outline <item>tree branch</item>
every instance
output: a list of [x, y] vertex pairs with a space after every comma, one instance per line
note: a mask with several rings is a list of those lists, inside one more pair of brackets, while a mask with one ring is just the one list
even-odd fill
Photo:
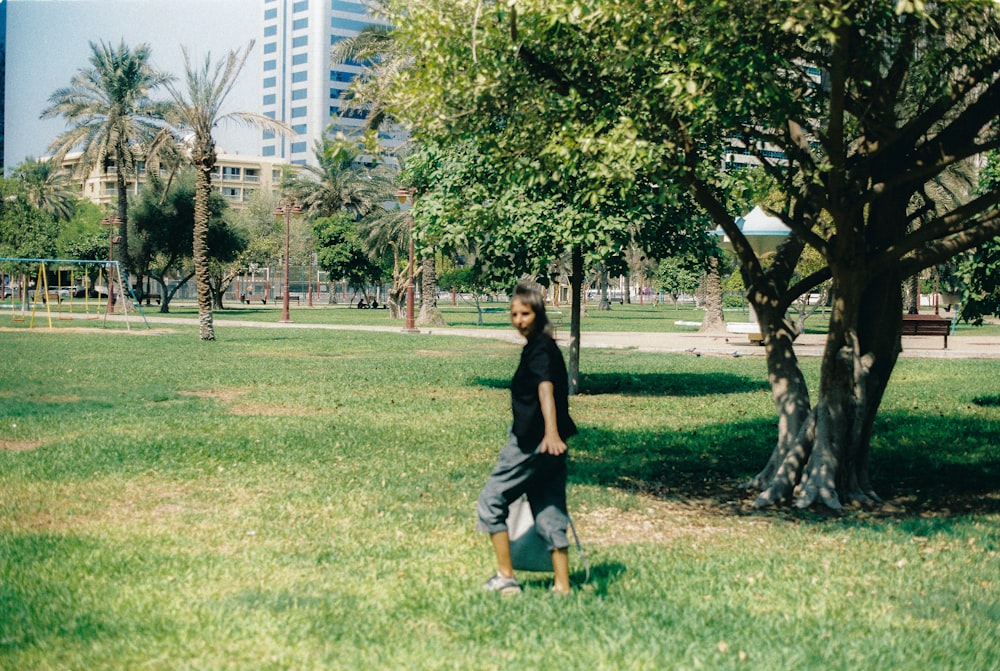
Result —
[[572, 88], [571, 81], [556, 67], [541, 60], [535, 52], [520, 42], [517, 26], [517, 16], [516, 7], [512, 6], [510, 14], [510, 34], [512, 41], [516, 46], [516, 53], [519, 58], [526, 63], [530, 70], [536, 75], [551, 84], [556, 93], [562, 96], [568, 96]]

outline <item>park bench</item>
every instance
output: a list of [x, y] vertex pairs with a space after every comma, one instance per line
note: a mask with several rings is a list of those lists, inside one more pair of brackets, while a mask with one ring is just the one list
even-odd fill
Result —
[[948, 337], [951, 331], [952, 325], [951, 320], [936, 315], [906, 314], [902, 318], [902, 335], [919, 336], [943, 336], [944, 340], [944, 349], [947, 349]]
[[761, 344], [763, 340], [760, 327], [756, 322], [726, 322], [726, 331], [730, 333], [747, 335], [750, 342], [754, 344]]
[[244, 294], [240, 298], [241, 302], [248, 305], [254, 302], [258, 302], [262, 304], [266, 305], [267, 301], [266, 296], [256, 296]]
[[[300, 304], [300, 295], [290, 294], [289, 293], [288, 298], [289, 302], [295, 302], [296, 304]], [[283, 302], [284, 298], [283, 296], [276, 297], [276, 302]]]

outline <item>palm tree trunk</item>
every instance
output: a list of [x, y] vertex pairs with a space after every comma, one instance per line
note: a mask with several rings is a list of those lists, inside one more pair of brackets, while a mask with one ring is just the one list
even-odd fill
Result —
[[[129, 277], [130, 269], [130, 263], [128, 255], [127, 228], [127, 216], [128, 202], [127, 185], [124, 172], [124, 158], [119, 150], [116, 159], [117, 215], [120, 221], [119, 227], [117, 232], [118, 242], [114, 244], [114, 256], [119, 262], [121, 277], [120, 295], [122, 300], [117, 302], [115, 312], [121, 312], [127, 310], [125, 299], [127, 301], [125, 283]], [[109, 282], [109, 292], [111, 287]]]
[[723, 312], [723, 303], [721, 281], [719, 271], [719, 258], [712, 255], [709, 259], [709, 267], [703, 279], [704, 292], [705, 315], [698, 333], [724, 333], [726, 328]]
[[437, 304], [438, 286], [436, 277], [435, 254], [431, 252], [424, 255], [421, 264], [421, 296], [420, 311], [415, 324], [426, 326], [440, 326], [446, 324]]
[[193, 242], [193, 253], [197, 298], [199, 313], [199, 338], [204, 341], [215, 341], [212, 307], [212, 294], [210, 284], [207, 237], [209, 224], [209, 198], [211, 191], [211, 172], [214, 162], [214, 150], [210, 148], [202, 153], [201, 159], [195, 162], [197, 169], [195, 197], [195, 206]]

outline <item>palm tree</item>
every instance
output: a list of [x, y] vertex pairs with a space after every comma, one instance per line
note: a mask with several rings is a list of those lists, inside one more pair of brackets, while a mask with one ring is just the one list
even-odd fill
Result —
[[361, 162], [361, 148], [340, 134], [334, 138], [317, 141], [314, 149], [318, 166], [305, 165], [296, 173], [288, 175], [282, 182], [281, 189], [284, 195], [293, 200], [311, 217], [324, 217], [348, 211], [358, 219], [365, 217], [383, 202], [394, 199], [395, 188], [393, 177], [383, 164], [370, 167]]
[[176, 129], [191, 133], [186, 140], [189, 160], [196, 169], [196, 181], [193, 244], [193, 254], [199, 316], [199, 336], [202, 341], [215, 341], [213, 321], [207, 241], [210, 213], [211, 173], [216, 164], [217, 156], [212, 130], [219, 122], [236, 121], [263, 129], [291, 134], [291, 129], [284, 124], [257, 113], [243, 112], [222, 113], [223, 104], [231, 91], [254, 45], [252, 40], [243, 51], [230, 51], [226, 57], [213, 65], [210, 55], [206, 55], [203, 65], [197, 68], [192, 65], [187, 49], [183, 48], [186, 90], [181, 91], [168, 82], [167, 86], [174, 103], [167, 118]]
[[70, 185], [68, 172], [58, 168], [53, 161], [28, 158], [14, 169], [12, 177], [21, 182], [30, 204], [48, 215], [55, 221], [69, 221], [75, 213], [80, 191]]
[[77, 149], [83, 152], [77, 166], [77, 174], [85, 179], [96, 166], [107, 170], [114, 165], [117, 183], [117, 215], [121, 222], [118, 233], [119, 241], [115, 253], [127, 274], [129, 266], [127, 239], [128, 180], [136, 174], [137, 164], [162, 133], [163, 104], [152, 101], [148, 96], [150, 91], [169, 82], [171, 76], [155, 71], [150, 64], [150, 46], [144, 43], [131, 50], [123, 41], [116, 47], [103, 42], [91, 44], [90, 67], [78, 71], [73, 77], [69, 86], [57, 90], [49, 97], [49, 105], [41, 114], [42, 119], [63, 117], [71, 127], [52, 142], [49, 149], [53, 154], [51, 161], [58, 166], [69, 152]]
[[377, 130], [389, 121], [388, 104], [389, 97], [387, 92], [402, 72], [413, 65], [414, 59], [402, 50], [390, 27], [379, 24], [371, 24], [362, 29], [357, 35], [339, 40], [331, 48], [331, 65], [351, 62], [364, 64], [362, 71], [352, 82], [352, 97], [346, 102], [345, 109], [353, 107], [367, 107], [366, 130]]
[[[376, 258], [388, 253], [392, 253], [392, 285], [389, 291], [388, 304], [391, 319], [403, 319], [403, 302], [407, 288], [410, 269], [408, 256], [404, 250], [408, 249], [410, 236], [412, 231], [412, 223], [408, 212], [398, 209], [388, 209], [378, 208], [361, 221], [359, 225], [359, 233], [362, 245], [369, 257]], [[402, 265], [401, 258], [407, 258], [406, 265]], [[414, 268], [415, 277], [420, 269]]]

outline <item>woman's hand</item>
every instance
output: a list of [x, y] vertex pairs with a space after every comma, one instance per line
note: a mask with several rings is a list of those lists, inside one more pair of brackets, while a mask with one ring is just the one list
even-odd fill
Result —
[[558, 456], [566, 452], [567, 448], [566, 444], [557, 434], [553, 439], [547, 436], [543, 437], [540, 447], [540, 452], [544, 454], [550, 454], [554, 456]]
[[538, 390], [540, 406], [544, 422], [544, 434], [540, 446], [540, 452], [544, 454], [550, 454], [554, 456], [558, 456], [566, 452], [567, 446], [559, 435], [556, 409], [554, 395], [554, 386], [552, 382], [540, 382]]

